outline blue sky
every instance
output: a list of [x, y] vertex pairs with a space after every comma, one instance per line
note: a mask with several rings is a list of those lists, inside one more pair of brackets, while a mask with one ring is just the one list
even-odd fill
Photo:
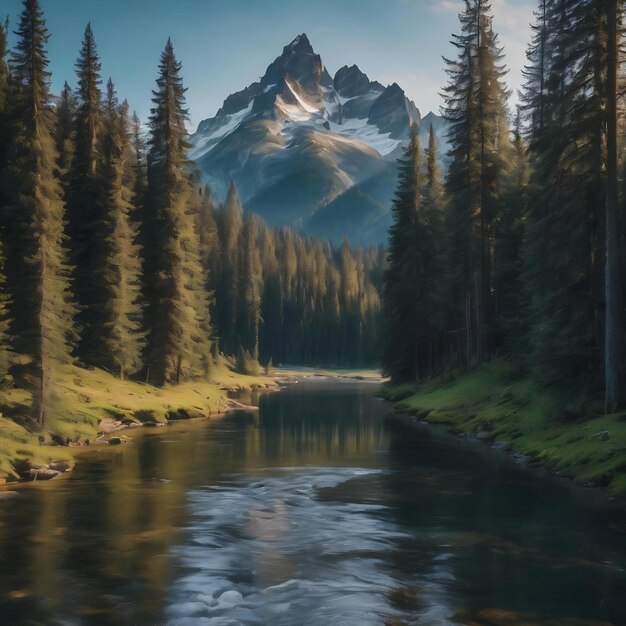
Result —
[[[438, 94], [446, 81], [441, 56], [455, 54], [449, 43], [451, 33], [458, 30], [457, 14], [462, 7], [462, 0], [41, 0], [51, 35], [49, 49], [54, 90], [58, 92], [65, 79], [74, 85], [74, 63], [86, 23], [91, 20], [102, 61], [103, 78], [112, 77], [119, 92], [144, 119], [148, 115], [158, 59], [167, 37], [171, 36], [183, 69], [193, 128], [202, 119], [214, 115], [225, 96], [246, 86], [263, 74], [267, 66], [298, 33], [305, 32], [332, 75], [341, 65], [356, 63], [369, 77], [385, 84], [398, 81], [424, 114], [439, 107], [441, 100]], [[520, 84], [525, 47], [530, 35], [529, 24], [535, 4], [534, 0], [492, 0], [496, 29], [500, 34], [510, 70], [508, 85], [516, 90]], [[14, 26], [22, 4], [21, 0], [0, 0], [0, 17], [7, 13]]]

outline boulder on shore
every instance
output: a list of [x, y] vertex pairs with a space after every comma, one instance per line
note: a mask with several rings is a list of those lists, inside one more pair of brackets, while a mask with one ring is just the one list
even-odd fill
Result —
[[61, 473], [69, 471], [72, 468], [69, 462], [62, 460], [57, 460], [59, 461], [54, 461], [49, 464], [48, 467], [50, 469]]
[[22, 478], [27, 481], [46, 480], [50, 480], [55, 478], [59, 476], [62, 472], [56, 470], [49, 467], [32, 467], [25, 470], [20, 474]]

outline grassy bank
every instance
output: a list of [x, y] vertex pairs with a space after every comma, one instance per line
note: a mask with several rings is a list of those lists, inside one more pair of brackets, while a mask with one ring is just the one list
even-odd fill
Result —
[[579, 484], [607, 487], [612, 495], [626, 496], [626, 412], [607, 415], [594, 414], [590, 409], [577, 416], [567, 409], [563, 402], [528, 379], [518, 377], [514, 368], [504, 360], [495, 360], [476, 371], [451, 381], [436, 380], [417, 389], [411, 384], [384, 386], [384, 395], [403, 411], [432, 423], [446, 424], [454, 433], [478, 438], [487, 442], [498, 442], [515, 453], [524, 455], [559, 474], [570, 477]]
[[295, 378], [302, 379], [319, 377], [320, 378], [331, 378], [362, 381], [369, 382], [381, 382], [384, 380], [381, 375], [380, 370], [372, 368], [343, 368], [319, 366], [319, 367], [289, 365], [285, 365], [274, 368], [273, 373], [279, 379], [286, 379]]
[[30, 395], [22, 389], [7, 390], [0, 395], [0, 483], [16, 479], [25, 467], [38, 467], [61, 461], [73, 466], [72, 445], [92, 445], [102, 431], [132, 424], [161, 423], [173, 420], [208, 416], [224, 412], [233, 406], [228, 396], [229, 391], [272, 386], [273, 380], [263, 376], [245, 376], [235, 373], [230, 364], [224, 361], [213, 371], [210, 382], [192, 382], [173, 387], [158, 388], [132, 381], [122, 381], [101, 370], [86, 370], [70, 366], [54, 373], [54, 386], [60, 411], [47, 422], [45, 433], [39, 433], [29, 416]]

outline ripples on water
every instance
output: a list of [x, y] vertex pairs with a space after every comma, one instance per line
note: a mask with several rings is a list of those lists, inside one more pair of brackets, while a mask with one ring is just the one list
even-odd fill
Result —
[[69, 479], [20, 488], [19, 497], [0, 501], [0, 626], [197, 626], [449, 626], [589, 626], [626, 625], [626, 540], [607, 525], [606, 513], [568, 485], [532, 474], [487, 449], [426, 430], [416, 433], [384, 419], [388, 411], [367, 385], [309, 383], [261, 398], [259, 414], [239, 413], [210, 422], [181, 424], [167, 429], [133, 431], [133, 444], [85, 453]]
[[[190, 494], [191, 518], [185, 530], [189, 542], [175, 551], [185, 573], [173, 582], [168, 613], [171, 624], [186, 625], [192, 617], [199, 624], [231, 625], [240, 624], [326, 626], [331, 623], [367, 626], [381, 624], [384, 619], [401, 618], [416, 624], [449, 624], [447, 617], [452, 614], [445, 602], [444, 591], [437, 583], [437, 579], [452, 577], [443, 560], [434, 564], [429, 576], [422, 572], [420, 611], [403, 611], [390, 608], [389, 596], [395, 592], [398, 583], [391, 574], [388, 559], [397, 549], [396, 540], [411, 537], [389, 520], [383, 505], [331, 501], [329, 491], [340, 485], [348, 489], [350, 479], [376, 477], [380, 472], [349, 468], [343, 469], [307, 468], [242, 478], [229, 487], [197, 490]], [[321, 489], [326, 492], [324, 500], [318, 498]]]

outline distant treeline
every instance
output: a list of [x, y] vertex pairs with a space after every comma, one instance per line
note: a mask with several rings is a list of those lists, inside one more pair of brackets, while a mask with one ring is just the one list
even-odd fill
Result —
[[172, 43], [168, 41], [160, 60], [146, 142], [139, 120], [118, 97], [111, 79], [102, 90], [101, 67], [92, 28], [87, 26], [76, 64], [77, 89], [66, 84], [58, 99], [51, 96], [47, 51], [48, 33], [38, 0], [26, 0], [15, 31], [17, 42], [11, 53], [7, 48], [7, 27], [0, 27], [0, 215], [3, 269], [0, 279], [0, 379], [10, 375], [33, 393], [33, 414], [42, 427], [57, 395], [49, 381], [51, 370], [69, 362], [104, 368], [122, 377], [139, 376], [158, 386], [208, 376], [219, 351], [236, 356], [243, 371], [253, 369], [258, 361], [357, 365], [373, 360], [383, 256], [380, 250], [351, 250], [346, 243], [338, 252], [325, 243], [303, 238], [287, 230], [271, 230], [259, 220], [243, 212], [233, 187], [223, 211], [214, 211], [209, 195], [188, 157], [185, 92]]
[[395, 378], [422, 381], [435, 374], [470, 369], [497, 355], [510, 355], [524, 373], [561, 394], [564, 415], [592, 408], [612, 410], [624, 404], [624, 273], [623, 269], [626, 151], [623, 36], [624, 2], [598, 2], [594, 0], [541, 0], [536, 11], [521, 102], [515, 119], [510, 118], [502, 50], [494, 30], [489, 2], [468, 0], [460, 16], [461, 32], [452, 39], [458, 56], [447, 61], [449, 81], [445, 91], [445, 116], [450, 126], [450, 163], [444, 183], [440, 183], [432, 140], [424, 155], [414, 134], [402, 161], [390, 245], [390, 264], [385, 281], [385, 367]]
[[243, 213], [235, 188], [231, 185], [225, 205], [216, 214], [206, 194], [201, 211], [201, 233], [209, 291], [215, 294], [213, 307], [215, 324], [219, 332], [219, 348], [227, 354], [239, 355], [263, 363], [294, 363], [352, 366], [375, 363], [377, 359], [380, 300], [378, 290], [381, 284], [385, 254], [382, 248], [352, 249], [345, 241], [339, 250], [334, 250], [329, 243], [301, 236], [286, 228], [270, 228], [257, 216]]

